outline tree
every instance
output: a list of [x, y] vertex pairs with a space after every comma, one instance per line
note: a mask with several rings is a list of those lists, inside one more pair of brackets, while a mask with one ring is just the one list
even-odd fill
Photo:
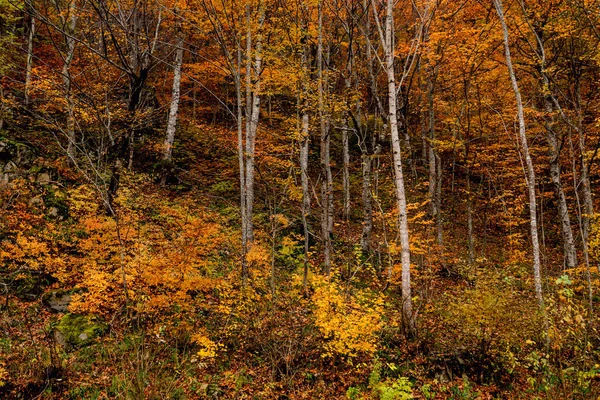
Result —
[[536, 297], [540, 308], [544, 308], [544, 302], [542, 288], [540, 250], [538, 235], [537, 218], [536, 181], [533, 163], [529, 150], [527, 138], [522, 99], [521, 94], [512, 62], [509, 41], [509, 34], [503, 11], [502, 0], [494, 0], [494, 4], [501, 23], [505, 53], [506, 62], [510, 78], [516, 101], [520, 144], [522, 153], [525, 160], [526, 172], [526, 180], [528, 193], [531, 237], [533, 252], [533, 269]]
[[174, 12], [175, 17], [178, 18], [176, 30], [177, 32], [176, 54], [175, 59], [172, 95], [166, 132], [166, 137], [164, 145], [164, 160], [171, 161], [172, 155], [172, 149], [174, 141], [176, 128], [179, 103], [181, 95], [180, 90], [184, 47], [183, 49], [184, 44], [181, 26], [181, 22], [179, 19], [179, 10], [175, 7]]

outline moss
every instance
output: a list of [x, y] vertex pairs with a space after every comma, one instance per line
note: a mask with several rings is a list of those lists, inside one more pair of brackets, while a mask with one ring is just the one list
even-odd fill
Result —
[[91, 317], [90, 317], [68, 313], [61, 318], [56, 327], [57, 336], [57, 340], [64, 345], [75, 347], [80, 347], [88, 344], [101, 335], [107, 330], [107, 325], [101, 322], [95, 320]]

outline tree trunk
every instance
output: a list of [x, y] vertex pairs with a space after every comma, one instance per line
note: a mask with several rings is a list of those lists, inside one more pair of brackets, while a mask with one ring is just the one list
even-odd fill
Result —
[[411, 281], [410, 270], [410, 249], [406, 198], [402, 165], [401, 150], [398, 126], [396, 98], [396, 84], [394, 68], [394, 46], [393, 23], [393, 16], [394, 0], [387, 0], [387, 4], [385, 30], [385, 47], [386, 69], [388, 84], [388, 120], [390, 128], [393, 153], [393, 161], [398, 212], [399, 212], [399, 229], [402, 253], [402, 305], [404, 324], [409, 334], [415, 334], [415, 324], [412, 307]]
[[250, 14], [250, 8], [248, 4], [246, 9], [247, 17], [247, 52], [246, 57], [248, 58], [246, 76], [247, 90], [247, 113], [246, 136], [246, 171], [245, 175], [246, 183], [246, 198], [247, 238], [249, 243], [254, 242], [253, 223], [254, 187], [255, 163], [254, 159], [255, 155], [255, 144], [259, 119], [261, 96], [262, 44], [262, 35], [261, 31], [264, 23], [265, 15], [264, 4], [260, 0], [258, 11], [259, 24], [256, 39], [256, 43], [254, 59], [254, 64], [252, 67], [251, 56], [252, 48]]
[[308, 109], [309, 105], [308, 94], [308, 89], [306, 83], [309, 77], [308, 58], [309, 47], [308, 47], [307, 38], [303, 38], [304, 42], [302, 52], [301, 66], [303, 74], [301, 88], [302, 91], [301, 96], [302, 112], [301, 123], [300, 156], [301, 182], [302, 190], [302, 220], [304, 239], [304, 259], [303, 282], [303, 288], [306, 289], [307, 287], [309, 263], [309, 232], [307, 219], [311, 208], [308, 175], [308, 162], [310, 135], [309, 128], [309, 118]]
[[[172, 92], [172, 97], [171, 101], [164, 145], [164, 152], [163, 157], [165, 161], [171, 161], [172, 157], [172, 151], [175, 135], [177, 120], [180, 97], [180, 92], [182, 69], [184, 45], [181, 29], [181, 21], [177, 20], [177, 30], [178, 34], [177, 45], [174, 69], [174, 74]], [[178, 11], [177, 8], [174, 12], [176, 18], [178, 15]]]
[[241, 252], [241, 273], [243, 286], [246, 286], [248, 277], [247, 258], [248, 247], [247, 230], [246, 199], [244, 142], [243, 133], [243, 112], [241, 78], [242, 50], [237, 40], [237, 63], [235, 73], [236, 99], [237, 109], [237, 146], [239, 169], [240, 195], [241, 231], [241, 243], [242, 247]]
[[70, 68], [74, 55], [76, 42], [73, 36], [75, 32], [77, 20], [75, 1], [72, 1], [69, 10], [69, 20], [65, 27], [66, 29], [66, 47], [67, 47], [62, 70], [63, 85], [65, 92], [66, 101], [67, 127], [66, 125], [68, 143], [67, 146], [67, 155], [70, 163], [74, 165], [76, 153], [76, 145], [75, 124], [72, 94], [72, 89]]
[[318, 110], [320, 125], [320, 159], [322, 174], [321, 196], [322, 202], [322, 206], [321, 225], [324, 256], [324, 263], [323, 270], [328, 277], [331, 271], [331, 256], [332, 246], [331, 241], [332, 219], [332, 176], [330, 162], [330, 145], [329, 128], [326, 119], [324, 101], [324, 94], [325, 90], [323, 64], [323, 9], [322, 1], [318, 2], [318, 44], [317, 53], [318, 83]]
[[543, 96], [545, 112], [545, 118], [546, 138], [549, 148], [549, 158], [550, 176], [553, 184], [558, 206], [559, 218], [561, 222], [561, 227], [566, 267], [570, 269], [577, 267], [577, 255], [573, 233], [565, 194], [562, 185], [560, 163], [560, 152], [561, 148], [558, 135], [555, 130], [553, 114], [554, 108], [552, 95], [550, 91], [550, 81], [546, 72], [546, 56], [544, 44], [543, 30], [539, 27], [535, 28], [531, 28], [536, 37], [540, 59], [540, 64], [539, 71], [542, 85], [541, 90]]
[[[593, 312], [593, 289], [591, 281], [591, 275], [589, 255], [589, 240], [590, 220], [594, 215], [593, 201], [589, 176], [589, 167], [586, 152], [585, 136], [583, 130], [583, 118], [580, 85], [580, 80], [578, 77], [575, 87], [575, 99], [577, 114], [577, 129], [579, 136], [579, 143], [581, 159], [581, 177], [584, 211], [582, 216], [579, 198], [578, 205], [582, 238], [584, 257], [586, 268], [586, 275], [588, 286], [588, 299], [590, 312]], [[575, 180], [576, 170], [573, 166], [573, 175]]]
[[369, 154], [363, 151], [362, 158], [362, 176], [363, 180], [362, 189], [363, 217], [363, 226], [361, 238], [361, 248], [363, 252], [368, 253], [371, 249], [371, 236], [373, 228], [373, 220], [371, 186], [371, 168], [372, 160]]
[[35, 18], [33, 15], [33, 12], [31, 12], [30, 21], [30, 25], [28, 39], [27, 52], [26, 67], [26, 71], [24, 92], [24, 96], [25, 106], [29, 105], [30, 99], [29, 95], [30, 91], [32, 73], [33, 61], [33, 43], [36, 29]]
[[[561, 224], [566, 267], [570, 269], [577, 267], [577, 256], [568, 208], [565, 194], [562, 186], [560, 166], [560, 151], [556, 134], [552, 127], [552, 123], [549, 119], [546, 123], [547, 130], [546, 137], [549, 147], [550, 176], [553, 183], [557, 199], [559, 216]], [[546, 112], [552, 113], [552, 105], [546, 99]]]
[[466, 178], [467, 182], [467, 214], [468, 236], [468, 247], [469, 265], [473, 265], [475, 259], [474, 244], [473, 216], [473, 203], [471, 189], [471, 181], [470, 169], [467, 168], [467, 174]]
[[513, 90], [515, 95], [517, 108], [519, 129], [519, 137], [522, 151], [526, 166], [526, 181], [528, 189], [531, 235], [533, 251], [533, 267], [535, 290], [539, 306], [543, 309], [544, 305], [542, 286], [540, 259], [540, 252], [537, 223], [536, 184], [535, 173], [532, 160], [529, 151], [527, 139], [522, 100], [515, 73], [513, 68], [509, 44], [509, 39], [508, 28], [505, 19], [501, 0], [494, 0], [495, 7], [502, 26], [506, 61]]
[[344, 119], [344, 128], [342, 132], [343, 161], [343, 193], [344, 197], [343, 210], [343, 214], [346, 220], [350, 219], [349, 218], [350, 210], [350, 187], [349, 166], [350, 162], [349, 149], [348, 120], [347, 115]]

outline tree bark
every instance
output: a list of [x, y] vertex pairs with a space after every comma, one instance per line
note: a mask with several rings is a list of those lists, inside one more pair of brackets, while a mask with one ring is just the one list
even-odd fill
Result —
[[247, 260], [248, 245], [247, 230], [246, 199], [245, 159], [244, 148], [243, 128], [244, 124], [243, 119], [242, 89], [241, 80], [242, 50], [237, 40], [237, 63], [235, 73], [236, 99], [237, 111], [237, 146], [239, 169], [240, 195], [241, 231], [241, 273], [243, 287], [247, 284], [248, 275]]
[[429, 79], [430, 79], [428, 91], [428, 130], [429, 134], [428, 143], [429, 184], [429, 193], [433, 218], [436, 225], [436, 235], [439, 253], [442, 264], [444, 264], [443, 257], [443, 233], [441, 209], [441, 200], [442, 168], [441, 159], [437, 151], [435, 141], [436, 141], [434, 97], [437, 75], [437, 66], [431, 69]]
[[[577, 267], [577, 256], [568, 208], [565, 194], [562, 185], [560, 163], [560, 150], [556, 133], [552, 127], [552, 123], [549, 116], [546, 125], [547, 130], [546, 137], [549, 147], [549, 152], [550, 174], [554, 187], [555, 194], [557, 198], [559, 217], [561, 224], [566, 267], [570, 269]], [[546, 113], [552, 113], [552, 106], [546, 98]]]
[[544, 304], [542, 285], [540, 259], [540, 252], [537, 223], [536, 184], [535, 173], [528, 146], [522, 99], [512, 62], [509, 44], [509, 34], [507, 25], [505, 19], [501, 0], [494, 0], [494, 4], [502, 26], [506, 62], [516, 100], [519, 129], [519, 137], [522, 151], [526, 166], [526, 180], [528, 191], [530, 219], [531, 236], [533, 252], [533, 271], [536, 296], [539, 305], [543, 310]]
[[344, 128], [342, 132], [343, 161], [343, 168], [342, 172], [343, 178], [343, 194], [344, 198], [343, 207], [343, 214], [346, 220], [350, 219], [349, 218], [350, 212], [350, 185], [349, 166], [350, 162], [349, 149], [348, 121], [348, 117], [344, 118]]
[[33, 63], [33, 44], [36, 28], [35, 18], [32, 11], [30, 14], [30, 23], [28, 39], [27, 52], [26, 67], [26, 71], [24, 91], [24, 96], [25, 106], [29, 105], [30, 99], [29, 95], [30, 91]]
[[309, 47], [305, 36], [302, 50], [301, 63], [302, 73], [303, 77], [301, 87], [301, 102], [302, 108], [301, 127], [300, 150], [300, 162], [302, 195], [302, 220], [304, 239], [303, 289], [307, 288], [309, 261], [309, 232], [307, 219], [311, 208], [308, 175], [308, 162], [310, 135], [309, 128], [309, 118], [308, 109], [309, 105], [308, 94], [308, 89], [306, 83], [309, 76], [308, 57]]
[[[174, 74], [172, 91], [172, 95], [167, 126], [166, 133], [166, 138], [164, 144], [164, 152], [163, 157], [165, 161], [171, 161], [172, 157], [172, 150], [175, 136], [180, 98], [180, 91], [182, 70], [183, 56], [184, 49], [183, 48], [184, 43], [181, 28], [181, 22], [178, 18], [177, 25], [177, 32], [178, 36], [174, 69]], [[177, 8], [174, 12], [175, 16], [178, 17], [178, 11]]]
[[264, 23], [265, 16], [264, 3], [260, 0], [258, 8], [258, 31], [256, 37], [256, 42], [253, 66], [251, 59], [252, 55], [251, 20], [250, 6], [248, 4], [246, 9], [247, 17], [247, 64], [246, 76], [247, 92], [246, 97], [247, 103], [246, 144], [246, 170], [245, 174], [246, 198], [247, 237], [249, 245], [254, 241], [253, 216], [254, 194], [255, 156], [255, 145], [259, 120], [261, 97], [262, 45], [262, 35], [261, 31]]
[[467, 169], [467, 174], [466, 178], [467, 182], [467, 214], [468, 236], [468, 247], [469, 265], [473, 265], [475, 260], [474, 241], [473, 216], [473, 203], [471, 189], [471, 176], [469, 167]]
[[415, 334], [415, 324], [412, 307], [409, 234], [407, 214], [407, 205], [402, 164], [400, 138], [398, 129], [396, 84], [394, 66], [394, 47], [393, 18], [394, 0], [387, 0], [385, 31], [385, 48], [386, 70], [388, 85], [388, 121], [390, 128], [393, 153], [393, 162], [395, 177], [396, 197], [399, 216], [399, 230], [401, 243], [402, 277], [402, 308], [405, 327], [410, 335]]
[[361, 250], [366, 253], [371, 251], [371, 236], [373, 228], [373, 219], [371, 187], [371, 167], [372, 161], [371, 156], [367, 153], [363, 151], [362, 158], [362, 176], [363, 180], [362, 189], [363, 219], [363, 226], [361, 238]]
[[68, 143], [67, 146], [67, 155], [70, 162], [73, 166], [76, 155], [76, 145], [75, 124], [72, 91], [71, 76], [70, 69], [74, 55], [76, 42], [73, 36], [75, 32], [77, 20], [76, 7], [75, 1], [73, 0], [70, 5], [69, 10], [69, 17], [68, 21], [65, 25], [66, 31], [65, 39], [66, 43], [66, 51], [62, 71], [63, 86], [65, 91], [66, 102], [67, 126], [66, 125]]
[[553, 115], [554, 109], [552, 93], [550, 91], [550, 81], [546, 71], [546, 53], [545, 51], [543, 31], [540, 27], [535, 28], [532, 26], [531, 28], [536, 37], [540, 59], [540, 64], [539, 71], [541, 79], [541, 90], [543, 97], [545, 112], [545, 118], [546, 138], [549, 148], [549, 159], [550, 175], [557, 200], [559, 217], [561, 224], [561, 228], [566, 267], [570, 269], [577, 267], [577, 255], [567, 203], [561, 180], [560, 155], [561, 146], [559, 144], [559, 137], [555, 129]]
[[321, 224], [324, 259], [324, 263], [323, 270], [328, 277], [331, 271], [331, 259], [332, 245], [331, 241], [332, 221], [332, 214], [333, 210], [332, 203], [332, 192], [333, 182], [330, 163], [330, 144], [329, 127], [326, 120], [324, 100], [324, 94], [325, 90], [323, 64], [323, 5], [321, 0], [318, 4], [318, 44], [317, 53], [318, 83], [318, 110], [320, 126], [320, 159], [322, 175], [321, 196], [322, 205]]

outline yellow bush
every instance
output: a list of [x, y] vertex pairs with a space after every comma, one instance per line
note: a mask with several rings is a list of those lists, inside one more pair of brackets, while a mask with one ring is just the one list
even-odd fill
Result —
[[382, 294], [372, 292], [368, 289], [356, 290], [352, 293], [348, 293], [340, 284], [317, 277], [314, 282], [315, 289], [313, 297], [315, 321], [318, 328], [327, 340], [324, 345], [326, 351], [323, 355], [324, 357], [338, 355], [355, 357], [360, 353], [372, 354], [377, 350], [378, 334], [382, 328], [382, 318], [384, 299]]

